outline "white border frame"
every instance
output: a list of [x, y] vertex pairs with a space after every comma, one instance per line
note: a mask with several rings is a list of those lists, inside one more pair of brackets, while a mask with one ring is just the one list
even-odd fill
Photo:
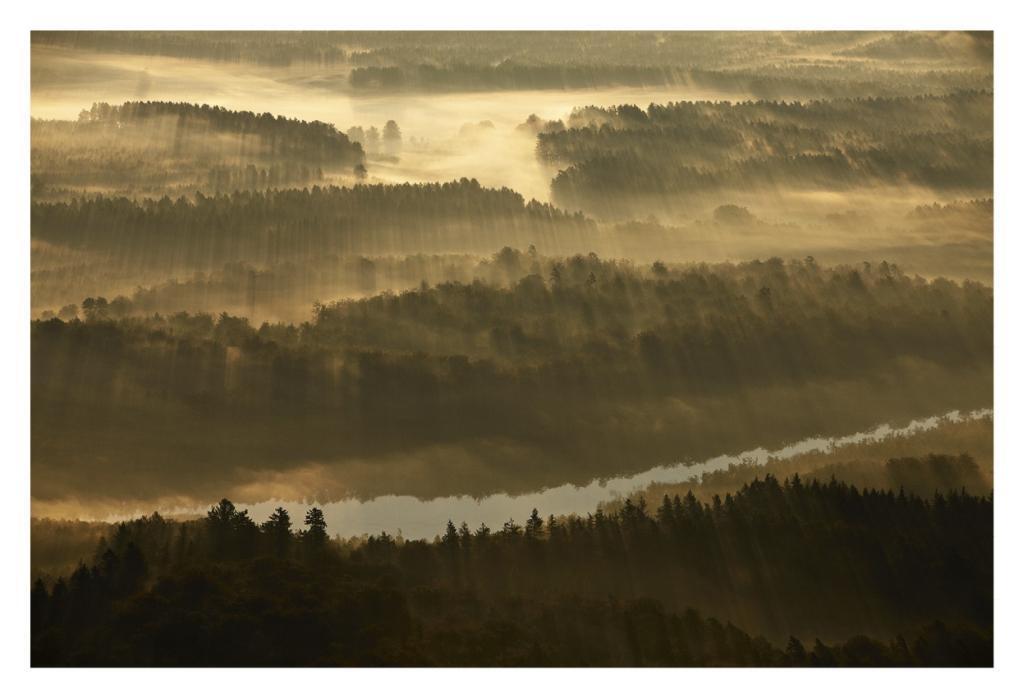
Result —
[[[7, 458], [2, 467], [7, 523], [2, 532], [8, 564], [0, 591], [4, 622], [0, 651], [7, 695], [102, 695], [188, 696], [232, 691], [252, 695], [295, 695], [309, 691], [380, 694], [522, 696], [527, 692], [619, 695], [648, 692], [798, 694], [857, 697], [926, 691], [932, 696], [975, 694], [1002, 695], [1024, 682], [1021, 675], [1022, 567], [1020, 548], [1022, 486], [1019, 427], [1024, 421], [1020, 400], [1024, 371], [1016, 360], [1024, 354], [1019, 306], [1024, 299], [1024, 228], [1019, 205], [1022, 115], [1020, 92], [1024, 37], [1010, 2], [903, 2], [860, 0], [854, 4], [775, 0], [756, 2], [675, 3], [633, 0], [614, 10], [598, 9], [593, 3], [522, 0], [499, 6], [485, 1], [434, 3], [392, 0], [385, 5], [300, 0], [278, 5], [272, 12], [251, 3], [180, 0], [166, 4], [51, 0], [35, 5], [7, 5], [3, 45], [8, 107], [2, 112], [6, 162], [3, 172], [8, 228], [0, 237], [4, 310], [2, 420]], [[995, 400], [997, 501], [996, 506], [996, 669], [992, 670], [415, 670], [28, 670], [29, 378], [29, 217], [28, 213], [29, 111], [29, 30], [36, 29], [318, 29], [358, 29], [983, 29], [995, 30], [996, 173], [995, 194]]]

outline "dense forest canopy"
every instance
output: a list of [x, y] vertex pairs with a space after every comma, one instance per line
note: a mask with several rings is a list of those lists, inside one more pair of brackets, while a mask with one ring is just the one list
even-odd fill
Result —
[[[33, 419], [37, 499], [59, 499], [72, 488], [94, 496], [147, 499], [169, 491], [202, 498], [230, 472], [288, 472], [295, 483], [306, 477], [326, 498], [399, 492], [427, 496], [526, 490], [620, 473], [627, 462], [639, 470], [658, 462], [701, 457], [896, 419], [989, 405], [992, 386], [976, 379], [991, 370], [991, 290], [984, 285], [912, 278], [891, 265], [823, 269], [812, 260], [671, 268], [658, 263], [647, 270], [583, 255], [553, 262], [508, 249], [494, 260], [508, 271], [506, 284], [455, 283], [317, 306], [310, 323], [251, 325], [245, 318], [197, 314], [133, 315], [132, 301], [89, 298], [81, 304], [82, 319], [40, 321], [33, 324]], [[189, 426], [189, 477], [128, 477], [118, 465], [130, 452], [152, 464], [179, 458], [182, 446], [173, 433], [154, 427], [173, 415]], [[260, 496], [295, 492], [285, 481], [274, 481]], [[245, 426], [263, 423], [258, 437]], [[82, 476], [72, 482], [69, 464]]]

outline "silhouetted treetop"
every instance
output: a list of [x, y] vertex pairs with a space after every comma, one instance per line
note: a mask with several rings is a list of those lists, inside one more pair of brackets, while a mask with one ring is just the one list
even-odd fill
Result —
[[[423, 664], [869, 666], [987, 665], [991, 663], [992, 595], [992, 499], [951, 492], [926, 499], [890, 491], [862, 490], [834, 481], [777, 480], [769, 474], [708, 505], [689, 496], [665, 498], [655, 514], [631, 502], [617, 512], [543, 519], [534, 508], [524, 527], [510, 520], [497, 537], [448, 522], [444, 535], [432, 543], [381, 534], [343, 544], [320, 538], [314, 548], [280, 548], [279, 534], [268, 530], [224, 544], [216, 529], [197, 521], [171, 524], [155, 516], [120, 524], [117, 547], [100, 546], [92, 562], [83, 561], [68, 578], [32, 584], [33, 665]], [[524, 656], [510, 656], [501, 644], [474, 641], [498, 617], [502, 633], [536, 649]], [[306, 541], [325, 524], [320, 509], [308, 511]], [[215, 641], [234, 622], [250, 630], [228, 642]], [[238, 510], [225, 499], [210, 514], [232, 520]], [[694, 605], [713, 618], [700, 620]]]

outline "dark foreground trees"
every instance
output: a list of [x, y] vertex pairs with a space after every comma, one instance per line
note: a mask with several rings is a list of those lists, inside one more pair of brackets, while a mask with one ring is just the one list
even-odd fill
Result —
[[655, 511], [629, 501], [618, 513], [545, 520], [534, 510], [523, 527], [509, 521], [500, 532], [454, 525], [434, 541], [404, 541], [385, 534], [345, 544], [325, 538], [323, 512], [314, 508], [305, 515], [310, 529], [297, 536], [287, 531], [287, 514], [278, 509], [262, 527], [250, 526], [247, 515], [224, 500], [202, 521], [172, 524], [157, 515], [122, 524], [99, 547], [91, 565], [81, 564], [69, 578], [36, 582], [32, 589], [33, 665], [427, 665], [936, 666], [992, 664], [992, 498], [950, 493], [927, 500], [896, 492], [864, 491], [836, 482], [778, 481], [769, 477], [704, 506], [691, 496], [664, 500]]

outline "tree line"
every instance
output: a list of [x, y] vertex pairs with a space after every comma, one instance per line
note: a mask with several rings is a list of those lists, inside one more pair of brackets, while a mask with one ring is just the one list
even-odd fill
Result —
[[354, 177], [356, 168], [365, 177], [365, 157], [362, 147], [332, 125], [246, 111], [233, 111], [217, 106], [167, 102], [127, 102], [119, 106], [100, 102], [81, 112], [77, 121], [32, 120], [32, 169], [34, 198], [64, 198], [64, 191], [96, 190], [117, 191], [138, 195], [150, 192], [194, 192], [198, 187], [209, 193], [310, 184], [324, 179], [324, 172]]
[[[801, 32], [583, 31], [561, 32], [525, 31], [452, 32], [399, 31], [319, 31], [315, 32], [203, 31], [36, 31], [31, 38], [35, 46], [62, 46], [85, 50], [279, 66], [306, 64], [332, 66], [348, 62], [358, 67], [462, 64], [478, 66], [493, 65], [507, 60], [543, 66], [564, 64], [719, 69], [723, 75], [753, 65], [761, 72], [833, 71], [838, 76], [874, 68], [883, 84], [910, 78], [888, 63], [875, 67], [868, 61], [841, 61], [845, 58], [897, 59], [905, 57], [946, 68], [949, 73], [992, 66], [991, 35], [983, 33], [875, 32]], [[832, 55], [832, 60], [807, 60], [807, 55]], [[915, 71], [919, 78], [928, 76], [927, 71]]]
[[[325, 255], [303, 261], [301, 266], [290, 261], [265, 267], [242, 263], [230, 263], [208, 273], [200, 271], [167, 280], [160, 277], [160, 272], [138, 275], [129, 270], [105, 270], [102, 265], [73, 264], [36, 270], [32, 273], [34, 306], [49, 308], [40, 312], [41, 320], [56, 317], [66, 321], [85, 317], [81, 296], [107, 302], [102, 314], [113, 320], [133, 315], [174, 314], [182, 311], [243, 316], [256, 326], [267, 316], [286, 322], [300, 323], [311, 316], [311, 302], [317, 298], [359, 297], [383, 292], [417, 288], [425, 281], [430, 287], [448, 280], [469, 284], [478, 279], [488, 284], [505, 285], [518, 281], [524, 273], [520, 267], [505, 265], [505, 255], [499, 253], [486, 257], [464, 254], [430, 254], [371, 256], [355, 255]], [[102, 295], [107, 289], [134, 286], [133, 292], [108, 296]]]
[[[725, 32], [516, 32], [460, 33], [458, 39], [424, 32], [405, 32], [394, 35], [360, 33], [359, 48], [351, 52], [352, 69], [347, 87], [357, 91], [373, 89], [438, 91], [461, 90], [571, 89], [618, 85], [679, 86], [773, 99], [941, 93], [991, 83], [991, 54], [985, 55], [986, 38], [964, 36], [964, 41], [946, 41], [939, 35], [921, 35], [918, 48], [939, 46], [945, 59], [929, 63], [927, 70], [906, 70], [897, 64], [845, 59], [842, 52], [870, 46], [871, 42], [900, 41], [899, 34]], [[817, 59], [824, 51], [836, 55], [832, 60]]]
[[952, 492], [925, 499], [893, 491], [861, 490], [836, 481], [777, 480], [768, 476], [704, 505], [691, 495], [664, 499], [652, 512], [643, 501], [629, 502], [617, 512], [545, 518], [534, 509], [522, 524], [511, 520], [497, 530], [450, 522], [434, 542], [396, 538], [385, 533], [347, 542], [329, 540], [322, 511], [309, 509], [302, 532], [295, 532], [288, 512], [279, 508], [261, 525], [224, 499], [201, 520], [175, 523], [156, 514], [120, 524], [68, 578], [34, 582], [32, 594], [33, 665], [453, 665], [986, 666], [991, 664], [992, 588], [992, 499]]
[[75, 198], [67, 202], [34, 202], [31, 213], [33, 239], [72, 247], [105, 251], [134, 266], [203, 270], [238, 261], [262, 264], [334, 254], [372, 254], [461, 252], [489, 252], [503, 244], [579, 247], [596, 228], [591, 220], [533, 200], [528, 202], [514, 190], [486, 188], [473, 178], [432, 184], [364, 185], [242, 192], [210, 196], [197, 192], [192, 200], [163, 198], [137, 201], [122, 197], [91, 196]]
[[337, 44], [331, 32], [319, 32], [191, 31], [35, 31], [32, 35], [32, 45], [63, 46], [87, 50], [226, 62], [249, 63], [268, 66], [289, 66], [296, 63], [307, 63], [331, 65], [343, 62], [348, 58], [347, 52]]

